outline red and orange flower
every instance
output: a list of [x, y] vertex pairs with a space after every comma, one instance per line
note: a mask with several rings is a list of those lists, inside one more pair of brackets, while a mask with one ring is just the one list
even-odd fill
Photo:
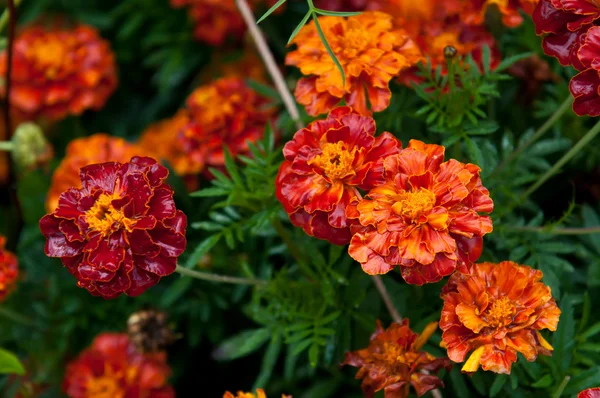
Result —
[[578, 394], [577, 398], [600, 398], [600, 387], [596, 387], [594, 388], [590, 388], [582, 391]]
[[91, 346], [82, 352], [77, 358], [67, 365], [63, 385], [64, 392], [70, 398], [123, 398], [127, 397], [154, 398], [175, 398], [175, 390], [167, 383], [171, 370], [167, 363], [165, 353], [151, 354], [143, 354], [136, 352], [135, 347], [130, 343], [127, 334], [105, 333], [96, 337]]
[[551, 355], [553, 348], [542, 336], [539, 331], [543, 329], [556, 330], [559, 319], [560, 311], [551, 295], [551, 289], [540, 281], [543, 275], [541, 271], [507, 261], [498, 264], [488, 263], [474, 264], [470, 275], [456, 273], [450, 279], [442, 295], [444, 305], [441, 316], [440, 326], [443, 331], [443, 343], [447, 349], [449, 358], [455, 362], [463, 362], [469, 352], [473, 351], [462, 368], [463, 372], [473, 373], [482, 365], [483, 370], [509, 374], [519, 352], [529, 361], [534, 361], [538, 354]]
[[18, 261], [15, 255], [5, 249], [6, 238], [0, 235], [0, 302], [4, 301], [7, 296], [14, 288], [16, 284], [18, 276]]
[[343, 100], [360, 114], [367, 115], [384, 110], [390, 104], [391, 92], [388, 86], [391, 79], [420, 61], [422, 57], [418, 48], [405, 32], [393, 27], [393, 17], [387, 14], [373, 11], [346, 18], [334, 17], [320, 17], [319, 22], [332, 49], [343, 68], [347, 80], [343, 82], [339, 71], [322, 43], [315, 27], [314, 21], [303, 27], [291, 43], [297, 44], [297, 49], [287, 54], [286, 64], [297, 66], [305, 77], [301, 78], [296, 86], [295, 95], [299, 103], [305, 106], [308, 113], [314, 116], [330, 111]]
[[520, 11], [523, 11], [530, 16], [540, 0], [462, 0], [465, 8], [465, 13], [464, 18], [466, 23], [473, 25], [483, 25], [486, 13], [490, 7], [497, 7], [502, 16], [502, 22], [509, 27], [517, 27], [524, 21]]
[[[89, 109], [97, 110], [102, 108], [117, 86], [117, 75], [114, 55], [108, 42], [102, 39], [93, 27], [85, 25], [78, 25], [70, 29], [52, 27], [32, 26], [23, 30], [16, 39], [14, 47], [11, 83], [11, 104], [17, 114], [26, 119], [46, 118], [52, 120], [61, 119], [69, 115], [78, 115]], [[7, 67], [7, 55], [5, 50], [0, 56], [0, 76], [5, 76]], [[0, 85], [0, 94], [4, 95], [5, 85]]]
[[286, 159], [281, 166], [276, 181], [276, 196], [283, 205], [293, 224], [302, 228], [309, 235], [341, 245], [346, 244], [350, 241], [351, 233], [350, 229], [351, 223], [346, 216], [346, 208], [352, 200], [362, 198], [359, 189], [368, 190], [383, 182], [383, 158], [398, 153], [401, 145], [397, 139], [387, 132], [375, 138], [376, 126], [372, 118], [358, 114], [349, 107], [339, 107], [330, 112], [327, 119], [315, 121], [295, 134], [293, 139], [285, 145], [283, 152]]
[[[224, 393], [223, 398], [267, 398], [267, 397], [263, 389], [258, 388], [257, 390], [256, 388], [256, 394], [251, 392], [249, 392], [237, 391], [235, 395], [232, 393], [228, 391]], [[288, 395], [282, 394], [281, 398], [292, 398], [292, 397]]]
[[266, 124], [274, 116], [275, 108], [269, 104], [269, 100], [250, 88], [241, 78], [231, 77], [217, 80], [212, 83], [198, 88], [190, 94], [187, 100], [187, 113], [189, 121], [180, 131], [184, 151], [192, 162], [192, 167], [203, 171], [210, 167], [223, 169], [225, 160], [223, 146], [226, 146], [233, 156], [249, 153], [248, 142], [254, 142], [262, 138]]
[[372, 398], [375, 393], [383, 389], [385, 398], [408, 398], [410, 386], [414, 388], [418, 396], [423, 396], [426, 392], [445, 385], [437, 376], [430, 374], [436, 372], [443, 368], [449, 370], [452, 366], [450, 361], [446, 358], [437, 358], [426, 352], [420, 350], [437, 328], [437, 322], [428, 325], [421, 335], [416, 334], [410, 329], [408, 319], [404, 319], [402, 323], [392, 323], [388, 329], [384, 330], [378, 320], [376, 330], [371, 337], [369, 347], [353, 352], [347, 352], [341, 365], [348, 365], [360, 368], [356, 375], [356, 379], [362, 379], [362, 389], [365, 397]]
[[164, 182], [169, 171], [150, 157], [133, 157], [129, 163], [110, 162], [83, 167], [80, 172], [81, 188], [70, 188], [61, 195], [56, 210], [40, 219], [40, 228], [47, 241], [44, 249], [48, 256], [61, 258], [62, 263], [78, 281], [78, 286], [85, 288], [93, 295], [109, 299], [124, 293], [135, 297], [157, 283], [161, 278], [174, 272], [178, 256], [182, 254], [186, 245], [185, 233], [187, 220], [185, 215], [175, 207], [172, 189]]
[[486, 188], [482, 186], [478, 166], [471, 164], [464, 164], [453, 159], [444, 162], [444, 147], [426, 144], [417, 140], [411, 140], [407, 148], [403, 149], [399, 154], [387, 157], [384, 161], [384, 183], [374, 188], [361, 200], [356, 200], [346, 211], [348, 218], [357, 220], [364, 228], [353, 235], [349, 248], [349, 254], [362, 265], [364, 271], [370, 274], [384, 274], [399, 266], [406, 283], [419, 285], [437, 281], [455, 271], [468, 272], [469, 265], [478, 259], [482, 250], [482, 236], [492, 231], [491, 218], [477, 213], [490, 213], [493, 209], [493, 203]]
[[71, 187], [76, 188], [81, 188], [81, 183], [79, 173], [80, 168], [92, 164], [115, 161], [116, 162], [125, 162], [137, 155], [141, 155], [141, 150], [136, 146], [127, 142], [123, 138], [113, 137], [102, 133], [98, 133], [88, 137], [73, 139], [67, 147], [65, 156], [54, 172], [51, 185], [47, 195], [46, 206], [47, 212], [51, 212], [57, 208], [60, 195]]

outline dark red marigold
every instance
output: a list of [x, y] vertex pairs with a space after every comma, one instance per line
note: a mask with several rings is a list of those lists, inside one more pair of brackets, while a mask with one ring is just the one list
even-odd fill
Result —
[[4, 301], [8, 294], [14, 289], [18, 275], [18, 262], [16, 256], [12, 253], [4, 249], [6, 241], [5, 237], [0, 235], [0, 302]]
[[172, 188], [164, 182], [169, 171], [150, 157], [133, 157], [129, 163], [110, 162], [82, 167], [80, 174], [82, 189], [70, 188], [60, 196], [56, 210], [40, 219], [40, 228], [47, 241], [44, 249], [48, 256], [61, 258], [62, 262], [77, 279], [79, 287], [84, 287], [93, 295], [109, 299], [124, 293], [135, 297], [157, 283], [161, 278], [174, 272], [178, 256], [182, 254], [186, 245], [185, 231], [187, 221], [185, 215], [175, 207]]
[[468, 266], [480, 257], [482, 249], [482, 236], [492, 231], [491, 218], [478, 213], [490, 213], [494, 207], [487, 188], [482, 186], [478, 167], [473, 164], [464, 164], [453, 159], [444, 162], [444, 147], [411, 140], [407, 148], [403, 149], [399, 154], [387, 157], [384, 161], [384, 183], [375, 187], [361, 200], [355, 200], [346, 212], [348, 218], [357, 220], [363, 228], [353, 235], [349, 248], [349, 254], [362, 265], [364, 271], [369, 274], [384, 274], [399, 266], [406, 283], [419, 285], [439, 281], [442, 277], [450, 275], [457, 269], [468, 273]]
[[175, 392], [167, 380], [171, 372], [166, 360], [166, 353], [150, 354], [143, 354], [136, 352], [135, 348], [130, 342], [126, 334], [105, 333], [96, 337], [91, 346], [82, 352], [77, 358], [67, 365], [63, 385], [64, 392], [70, 398], [175, 398]]
[[578, 58], [582, 65], [585, 69], [571, 79], [569, 87], [574, 98], [573, 109], [576, 114], [581, 115], [600, 116], [600, 26], [594, 26], [589, 29], [586, 34], [582, 36], [583, 40], [582, 44], [578, 51]]
[[402, 144], [387, 131], [375, 138], [376, 125], [371, 117], [362, 116], [348, 107], [340, 107], [331, 111], [326, 119], [316, 121], [296, 133], [291, 141], [286, 144], [283, 150], [285, 160], [281, 166], [276, 181], [276, 196], [283, 205], [293, 224], [303, 228], [307, 234], [339, 245], [347, 244], [351, 239], [350, 223], [345, 214], [347, 205], [355, 198], [362, 198], [359, 189], [368, 190], [382, 182], [383, 158], [398, 153]]
[[582, 391], [578, 394], [577, 398], [600, 398], [600, 387], [596, 387], [594, 388], [590, 388]]

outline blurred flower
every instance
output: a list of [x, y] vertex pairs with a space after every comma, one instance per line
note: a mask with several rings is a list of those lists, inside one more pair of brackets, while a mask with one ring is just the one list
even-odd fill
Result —
[[63, 390], [69, 398], [126, 398], [130, 397], [149, 398], [175, 398], [175, 390], [166, 382], [171, 372], [164, 353], [148, 355], [138, 353], [130, 342], [126, 334], [104, 333], [97, 336], [90, 347], [85, 350], [74, 360], [67, 365], [63, 385]]
[[16, 256], [12, 253], [5, 249], [6, 238], [0, 234], [0, 302], [4, 301], [9, 293], [15, 288], [18, 276], [18, 261]]
[[384, 159], [384, 173], [385, 183], [374, 188], [361, 200], [356, 200], [345, 210], [348, 218], [357, 219], [364, 228], [353, 236], [348, 250], [350, 255], [362, 265], [364, 271], [369, 274], [384, 274], [399, 266], [406, 283], [419, 285], [438, 281], [456, 270], [467, 272], [470, 264], [478, 259], [482, 250], [482, 236], [492, 231], [492, 222], [489, 216], [480, 216], [478, 212], [489, 213], [493, 208], [493, 203], [486, 188], [482, 186], [478, 166], [471, 164], [464, 164], [453, 159], [444, 162], [444, 147], [426, 144], [417, 140], [410, 140], [408, 147], [397, 154]]
[[392, 323], [386, 331], [382, 328], [381, 323], [377, 321], [376, 330], [371, 337], [369, 346], [364, 349], [352, 352], [347, 352], [341, 365], [348, 365], [360, 368], [355, 377], [363, 380], [361, 386], [365, 397], [371, 398], [378, 391], [383, 389], [385, 398], [405, 398], [409, 396], [410, 385], [414, 388], [418, 396], [422, 396], [427, 392], [436, 388], [444, 386], [443, 382], [436, 376], [430, 374], [438, 371], [443, 368], [449, 370], [452, 366], [450, 361], [446, 358], [438, 358], [420, 349], [437, 329], [437, 322], [429, 324], [421, 335], [416, 334], [410, 329], [408, 319], [404, 319], [402, 323]]
[[16, 129], [12, 138], [12, 142], [14, 146], [12, 152], [14, 162], [19, 169], [31, 169], [40, 166], [46, 165], [53, 157], [54, 152], [52, 147], [46, 139], [43, 132], [39, 126], [34, 123], [26, 122], [19, 125]]
[[326, 10], [332, 11], [345, 12], [349, 12], [364, 11], [368, 5], [373, 0], [313, 0], [315, 7]]
[[[93, 27], [85, 25], [78, 25], [71, 29], [32, 26], [23, 30], [14, 43], [11, 95], [11, 104], [15, 111], [26, 119], [47, 118], [51, 120], [61, 119], [69, 115], [78, 115], [88, 109], [98, 110], [103, 107], [109, 97], [117, 86], [117, 75], [114, 55], [108, 42], [102, 39]], [[0, 76], [6, 76], [7, 62], [7, 55], [5, 50], [0, 56]], [[4, 95], [5, 85], [0, 85], [0, 95]]]
[[[257, 390], [256, 388], [256, 394], [249, 392], [237, 391], [235, 395], [228, 391], [224, 393], [223, 398], [267, 398], [267, 397], [263, 389], [258, 388]], [[289, 395], [288, 395], [282, 394], [281, 398], [293, 398]]]
[[270, 80], [262, 60], [259, 55], [253, 42], [247, 40], [244, 50], [236, 56], [232, 56], [232, 54], [225, 54], [221, 52], [213, 54], [209, 65], [202, 72], [200, 81], [204, 84], [209, 84], [217, 78], [224, 77], [233, 77], [245, 79], [250, 79], [264, 84], [268, 84]]
[[521, 10], [530, 16], [540, 0], [461, 0], [465, 3], [464, 18], [466, 23], [474, 25], [480, 25], [484, 24], [485, 15], [490, 7], [497, 7], [502, 16], [502, 22], [509, 27], [518, 27], [523, 21]]
[[169, 171], [150, 157], [133, 157], [129, 163], [110, 162], [85, 166], [80, 170], [81, 188], [71, 188], [61, 194], [56, 210], [40, 219], [40, 228], [46, 239], [45, 252], [50, 257], [58, 257], [78, 281], [78, 286], [85, 288], [93, 295], [108, 299], [117, 297], [122, 293], [135, 297], [157, 283], [161, 278], [174, 272], [178, 256], [182, 254], [186, 245], [185, 231], [187, 221], [185, 215], [175, 207], [172, 189], [164, 182]]
[[404, 31], [393, 28], [391, 15], [379, 12], [365, 12], [359, 15], [346, 18], [334, 17], [319, 17], [319, 22], [330, 45], [346, 74], [346, 83], [342, 81], [340, 73], [321, 41], [316, 29], [314, 21], [303, 27], [291, 43], [297, 44], [297, 49], [287, 54], [285, 64], [297, 66], [305, 77], [298, 81], [295, 92], [296, 99], [304, 106], [309, 114], [314, 116], [330, 111], [343, 100], [361, 114], [370, 115], [371, 111], [378, 112], [388, 107], [392, 93], [388, 86], [391, 79], [412, 66], [422, 59], [421, 54], [415, 43], [409, 39]]
[[470, 275], [455, 273], [449, 280], [442, 295], [444, 302], [440, 323], [443, 333], [442, 338], [450, 359], [456, 362], [463, 362], [469, 352], [473, 351], [462, 369], [463, 372], [474, 373], [481, 365], [483, 370], [510, 374], [512, 363], [516, 361], [518, 351], [529, 361], [534, 361], [538, 354], [551, 355], [552, 348], [539, 332], [545, 328], [555, 332], [559, 319], [560, 311], [551, 295], [551, 289], [540, 281], [543, 275], [541, 271], [509, 261], [505, 261], [498, 264], [488, 263], [475, 264]]
[[577, 398], [600, 398], [600, 387], [596, 387], [594, 388], [590, 388], [582, 391], [578, 394]]
[[191, 93], [186, 102], [188, 115], [190, 122], [181, 129], [180, 134], [183, 144], [183, 148], [195, 169], [208, 172], [207, 167], [223, 168], [225, 162], [224, 157], [223, 146], [227, 147], [232, 156], [249, 153], [248, 141], [253, 142], [262, 139], [266, 125], [275, 112], [275, 108], [269, 105], [269, 100], [250, 88], [241, 78], [230, 77], [218, 79], [212, 83], [198, 88]]
[[539, 91], [543, 83], [548, 82], [556, 82], [560, 79], [552, 70], [547, 62], [536, 54], [535, 54], [525, 59], [523, 59], [513, 64], [508, 70], [509, 74], [521, 80], [522, 84], [521, 95], [517, 96], [523, 99], [526, 104], [531, 104]]
[[174, 342], [176, 338], [174, 333], [167, 323], [167, 317], [166, 313], [149, 309], [151, 310], [140, 310], [130, 315], [127, 322], [127, 328], [130, 341], [136, 348], [139, 352], [146, 353], [152, 353], [162, 351], [169, 345]]
[[358, 189], [368, 190], [377, 185], [383, 183], [383, 158], [398, 153], [401, 145], [397, 139], [387, 132], [375, 137], [376, 127], [373, 118], [357, 114], [349, 107], [342, 107], [332, 110], [326, 119], [316, 121], [296, 133], [291, 141], [286, 144], [283, 150], [285, 160], [280, 168], [276, 183], [276, 196], [283, 205], [293, 224], [302, 228], [309, 235], [341, 245], [347, 244], [351, 239], [350, 222], [346, 217], [346, 207], [353, 199], [362, 197]]
[[91, 164], [102, 163], [111, 161], [122, 162], [126, 162], [134, 156], [143, 154], [139, 148], [121, 138], [110, 136], [106, 134], [98, 133], [88, 137], [78, 138], [71, 141], [66, 148], [66, 155], [54, 172], [51, 185], [46, 200], [46, 208], [47, 212], [52, 212], [57, 208], [59, 197], [62, 193], [70, 188], [80, 188], [81, 184], [79, 172], [80, 168]]

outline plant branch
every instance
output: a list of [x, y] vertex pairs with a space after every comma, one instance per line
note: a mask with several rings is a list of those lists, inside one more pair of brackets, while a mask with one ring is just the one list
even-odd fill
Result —
[[531, 227], [523, 226], [521, 227], [508, 227], [507, 229], [518, 231], [526, 232], [545, 233], [559, 235], [579, 235], [596, 234], [600, 233], [600, 226], [579, 228], [559, 228], [537, 227]]
[[273, 81], [277, 90], [279, 93], [289, 114], [294, 121], [298, 130], [304, 127], [295, 101], [285, 82], [283, 75], [279, 69], [272, 53], [269, 48], [267, 43], [262, 33], [256, 24], [254, 16], [247, 0], [235, 0], [237, 6], [244, 20], [262, 58]]
[[12, 135], [12, 127], [10, 111], [10, 103], [11, 81], [13, 65], [12, 64], [15, 29], [16, 12], [15, 5], [15, 0], [8, 0], [7, 4], [8, 8], [2, 16], [2, 20], [0, 20], [0, 30], [6, 22], [3, 21], [7, 10], [8, 12], [8, 41], [6, 50], [7, 52], [7, 63], [5, 80], [4, 117], [4, 126], [9, 139]]
[[175, 271], [183, 275], [191, 277], [197, 279], [216, 282], [221, 283], [238, 284], [247, 285], [264, 285], [268, 282], [264, 280], [229, 276], [196, 271], [177, 265]]
[[403, 322], [401, 316], [394, 306], [390, 296], [380, 276], [378, 275], [373, 275], [372, 279], [388, 311], [394, 322], [399, 323]]
[[273, 218], [271, 222], [272, 225], [282, 240], [286, 245], [290, 254], [294, 257], [299, 268], [305, 273], [307, 277], [314, 280], [318, 279], [318, 277], [313, 270], [308, 267], [306, 258], [304, 255], [294, 242], [285, 227], [281, 223], [279, 219]]
[[12, 151], [14, 147], [14, 143], [11, 141], [0, 141], [0, 151], [8, 151], [8, 152]]
[[9, 320], [22, 325], [36, 328], [41, 329], [40, 325], [31, 319], [25, 316], [4, 307], [0, 307], [0, 317], [3, 317]]
[[559, 386], [552, 395], [552, 398], [560, 398], [569, 381], [570, 381], [570, 376], [565, 376], [565, 377]]

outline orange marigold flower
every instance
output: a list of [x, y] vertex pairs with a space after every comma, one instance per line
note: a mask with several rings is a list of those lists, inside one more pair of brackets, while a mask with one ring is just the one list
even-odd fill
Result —
[[93, 295], [109, 299], [124, 293], [135, 297], [157, 283], [161, 278], [174, 272], [178, 258], [184, 251], [186, 244], [185, 232], [187, 221], [186, 216], [175, 207], [172, 188], [164, 182], [168, 175], [168, 170], [149, 157], [134, 157], [127, 163], [110, 162], [85, 166], [80, 170], [81, 188], [71, 188], [61, 194], [56, 210], [40, 219], [40, 230], [46, 238], [45, 253], [50, 257], [58, 257], [78, 281], [78, 286], [85, 288]]
[[[46, 118], [53, 120], [61, 119], [69, 115], [78, 115], [88, 109], [98, 110], [103, 107], [109, 97], [117, 86], [117, 76], [114, 55], [108, 42], [102, 39], [95, 28], [85, 25], [78, 25], [70, 29], [34, 26], [24, 29], [15, 40], [11, 81], [11, 103], [15, 111], [27, 119]], [[0, 76], [5, 76], [7, 67], [7, 55], [5, 50], [0, 56]], [[0, 88], [0, 94], [4, 96], [4, 84]]]
[[[380, 12], [371, 11], [347, 18], [333, 17], [319, 17], [319, 22], [331, 47], [346, 73], [346, 82], [343, 82], [339, 71], [323, 45], [315, 27], [314, 21], [303, 27], [291, 43], [297, 44], [297, 49], [287, 54], [285, 64], [297, 66], [305, 77], [301, 78], [296, 86], [295, 95], [299, 103], [305, 106], [308, 113], [314, 116], [327, 112], [343, 100], [361, 114], [366, 115], [384, 110], [390, 104], [391, 92], [388, 86], [391, 79], [423, 58], [415, 43], [409, 39], [404, 31], [394, 28], [392, 16]], [[367, 105], [367, 99], [371, 106], [370, 110]]]
[[559, 319], [560, 311], [551, 295], [551, 289], [540, 281], [543, 275], [541, 271], [509, 261], [505, 261], [498, 264], [488, 263], [474, 264], [470, 275], [456, 273], [450, 278], [442, 296], [444, 303], [440, 323], [443, 333], [442, 338], [450, 359], [456, 362], [463, 362], [469, 352], [473, 352], [462, 368], [462, 372], [475, 373], [481, 364], [483, 370], [509, 374], [519, 352], [529, 361], [534, 361], [538, 354], [551, 355], [552, 347], [542, 336], [539, 331], [543, 329], [556, 330]]
[[[256, 388], [256, 394], [249, 392], [237, 391], [235, 395], [232, 393], [228, 391], [224, 393], [223, 398], [267, 398], [267, 397], [263, 389], [258, 388], [257, 390]], [[292, 397], [288, 395], [282, 394], [281, 398], [292, 398]]]
[[385, 274], [398, 265], [407, 283], [420, 285], [438, 281], [443, 277], [451, 274], [457, 269], [466, 273], [470, 264], [478, 259], [482, 250], [482, 236], [492, 231], [492, 222], [489, 216], [479, 216], [479, 212], [490, 213], [494, 207], [487, 188], [482, 186], [478, 166], [471, 164], [464, 164], [453, 159], [444, 162], [444, 146], [429, 145], [417, 140], [411, 140], [407, 148], [402, 150], [399, 154], [387, 157], [384, 161], [384, 183], [374, 188], [360, 201], [356, 200], [346, 211], [348, 218], [357, 219], [364, 228], [353, 235], [349, 248], [349, 254], [362, 265], [364, 271], [370, 274]]
[[590, 388], [582, 391], [578, 394], [577, 398], [600, 398], [600, 387], [596, 387], [594, 388]]
[[383, 329], [380, 322], [376, 322], [376, 331], [371, 335], [369, 347], [353, 352], [347, 352], [341, 365], [348, 365], [360, 368], [356, 375], [356, 379], [362, 379], [362, 389], [365, 397], [372, 398], [375, 393], [383, 389], [385, 398], [408, 398], [410, 386], [414, 388], [418, 396], [422, 396], [427, 392], [438, 387], [443, 387], [444, 383], [436, 376], [430, 374], [438, 371], [443, 368], [449, 370], [452, 366], [450, 361], [446, 358], [437, 358], [426, 352], [420, 350], [437, 328], [437, 322], [433, 322], [427, 326], [421, 335], [415, 333], [409, 328], [409, 319], [405, 319], [400, 323], [392, 323], [387, 330]]
[[531, 16], [539, 0], [462, 0], [466, 3], [464, 19], [467, 24], [480, 25], [484, 24], [485, 15], [489, 7], [496, 7], [502, 15], [503, 24], [509, 27], [515, 27], [520, 25], [523, 21], [521, 10]]
[[243, 79], [234, 77], [219, 79], [212, 83], [198, 88], [191, 93], [187, 100], [187, 111], [190, 121], [180, 132], [184, 150], [192, 161], [193, 167], [204, 171], [207, 167], [224, 168], [224, 157], [223, 146], [225, 145], [234, 157], [239, 154], [249, 154], [248, 141], [254, 142], [262, 138], [266, 124], [274, 114], [275, 108], [269, 105], [269, 100], [247, 86]]
[[79, 176], [79, 169], [90, 164], [101, 163], [112, 161], [121, 162], [126, 162], [134, 156], [141, 154], [140, 148], [120, 138], [110, 136], [106, 134], [98, 133], [88, 137], [80, 138], [71, 141], [66, 149], [66, 155], [53, 173], [51, 186], [47, 194], [46, 205], [47, 212], [52, 212], [57, 208], [59, 198], [62, 193], [70, 188], [80, 188], [81, 184]]
[[375, 138], [376, 125], [372, 118], [358, 114], [349, 107], [342, 107], [332, 110], [326, 119], [316, 121], [296, 133], [291, 141], [286, 144], [283, 150], [285, 160], [281, 166], [276, 181], [276, 196], [283, 205], [293, 224], [302, 228], [309, 235], [341, 245], [347, 244], [350, 240], [351, 234], [350, 227], [352, 222], [346, 218], [345, 210], [353, 199], [362, 197], [358, 189], [368, 190], [383, 182], [383, 158], [398, 153], [401, 143], [387, 131]]
[[0, 234], [0, 302], [4, 301], [8, 294], [14, 289], [18, 275], [18, 261], [15, 255], [5, 249], [6, 238]]
[[64, 392], [70, 398], [116, 398], [133, 397], [156, 398], [175, 398], [175, 392], [167, 380], [171, 373], [170, 367], [168, 366], [165, 353], [151, 354], [144, 354], [138, 353], [130, 342], [126, 334], [112, 333], [104, 333], [97, 336], [90, 347], [85, 350], [74, 360], [67, 365], [63, 385]]

